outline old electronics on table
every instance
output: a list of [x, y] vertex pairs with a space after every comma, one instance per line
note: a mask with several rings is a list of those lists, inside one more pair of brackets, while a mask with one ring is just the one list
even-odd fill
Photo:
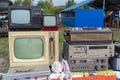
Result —
[[114, 51], [113, 36], [113, 32], [109, 29], [98, 29], [92, 28], [94, 29], [88, 28], [89, 29], [85, 28], [86, 29], [82, 28], [71, 28], [73, 29], [65, 30], [64, 33], [65, 40], [64, 45], [64, 59], [68, 60], [68, 63], [70, 67], [71, 72], [72, 71], [76, 71], [93, 70], [103, 70], [108, 69], [108, 58], [113, 57], [114, 55]]
[[[55, 61], [59, 61], [59, 31], [50, 29], [46, 30], [48, 29], [42, 30], [42, 16], [43, 16], [42, 14], [41, 7], [35, 6], [29, 6], [31, 7], [23, 6], [13, 6], [8, 8], [10, 9], [8, 10], [9, 14], [9, 51], [10, 67], [7, 74], [5, 76], [4, 74], [3, 80], [7, 80], [7, 79], [11, 80], [16, 79], [20, 79], [20, 80], [25, 77], [35, 77], [33, 76], [39, 77], [37, 76], [41, 77], [50, 75], [50, 71], [49, 66]], [[52, 15], [52, 17], [48, 15], [43, 21], [46, 21], [44, 22], [43, 23], [45, 24], [44, 27], [54, 26], [58, 23], [57, 21], [57, 17], [54, 15]], [[49, 16], [51, 20], [51, 23], [49, 23]]]

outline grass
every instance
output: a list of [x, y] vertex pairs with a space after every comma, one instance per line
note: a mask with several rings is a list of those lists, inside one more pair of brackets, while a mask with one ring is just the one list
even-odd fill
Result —
[[113, 35], [114, 35], [113, 39], [116, 40], [120, 41], [120, 29], [118, 28], [113, 28], [112, 31], [113, 31]]
[[6, 37], [2, 37], [4, 38], [0, 37], [0, 56], [7, 55], [8, 55], [9, 51], [8, 44], [8, 38]]
[[7, 72], [9, 65], [9, 58], [8, 60], [9, 56], [8, 58], [9, 51], [8, 44], [9, 46], [8, 42], [8, 38], [6, 37], [0, 37], [0, 72]]

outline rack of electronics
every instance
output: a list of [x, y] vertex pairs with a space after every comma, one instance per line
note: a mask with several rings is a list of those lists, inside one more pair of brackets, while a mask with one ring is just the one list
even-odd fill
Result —
[[64, 35], [65, 39], [64, 44], [64, 60], [65, 58], [68, 62], [68, 66], [69, 65], [71, 71], [75, 72], [76, 71], [82, 71], [99, 70], [107, 70], [109, 65], [109, 58], [114, 56], [114, 50], [113, 37], [113, 33], [110, 29], [106, 28], [107, 29], [96, 28], [92, 29], [94, 28], [72, 28], [68, 30], [66, 30], [64, 31]]
[[35, 6], [12, 6], [8, 8], [9, 26], [9, 51], [10, 67], [7, 73], [8, 74], [6, 74], [2, 76], [2, 80], [23, 80], [30, 79], [38, 77], [45, 77], [50, 75], [50, 71], [49, 66], [55, 61], [59, 61], [59, 31], [58, 21], [59, 23], [58, 16], [56, 15], [43, 15], [41, 9], [41, 7]]

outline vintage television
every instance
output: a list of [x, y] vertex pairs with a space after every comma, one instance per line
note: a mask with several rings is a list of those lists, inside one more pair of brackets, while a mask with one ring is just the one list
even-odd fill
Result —
[[56, 15], [43, 15], [42, 18], [42, 30], [46, 30], [53, 31], [54, 29], [54, 31], [59, 29], [59, 25], [58, 27], [59, 21], [59, 17]]
[[41, 21], [42, 17], [41, 14], [42, 16], [41, 7], [37, 6], [10, 6], [8, 9], [8, 13], [9, 27], [10, 30], [34, 30], [32, 29], [36, 30], [41, 29]]
[[14, 68], [15, 67], [25, 67], [38, 66], [43, 69], [44, 68], [46, 67], [43, 67], [47, 65], [48, 67], [55, 61], [59, 61], [59, 32], [57, 31], [10, 31], [9, 34], [9, 53], [10, 63], [10, 67]]

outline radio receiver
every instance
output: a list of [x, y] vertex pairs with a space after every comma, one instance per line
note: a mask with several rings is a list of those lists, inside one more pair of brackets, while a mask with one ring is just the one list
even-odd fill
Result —
[[100, 57], [110, 57], [114, 56], [114, 45], [112, 44], [96, 45], [75, 45], [77, 44], [73, 45], [72, 45], [68, 43], [65, 41], [64, 44], [64, 57], [69, 58], [81, 58], [85, 57], [83, 58], [88, 57], [93, 57], [91, 58]]

